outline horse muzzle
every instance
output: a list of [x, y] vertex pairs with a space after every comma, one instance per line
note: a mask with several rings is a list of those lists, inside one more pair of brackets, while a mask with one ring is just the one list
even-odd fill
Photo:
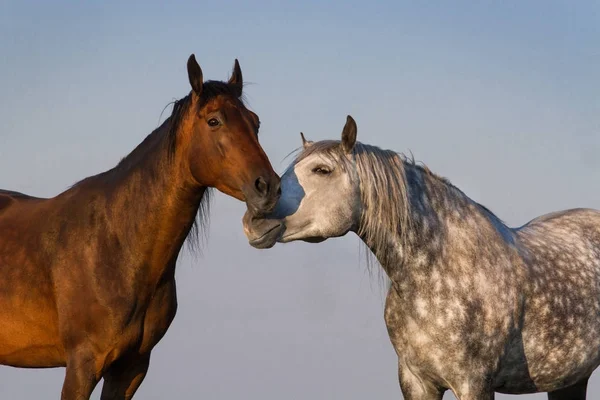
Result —
[[277, 175], [273, 175], [270, 179], [266, 179], [261, 176], [256, 179], [251, 187], [247, 187], [243, 191], [246, 201], [248, 209], [253, 215], [262, 216], [269, 214], [273, 211], [281, 195], [281, 184], [280, 179]]
[[245, 214], [243, 218], [243, 223], [244, 231], [249, 241], [249, 244], [254, 247], [260, 249], [264, 249], [273, 247], [281, 237], [285, 230], [285, 226], [282, 220], [275, 219], [271, 219], [256, 215], [249, 209]]

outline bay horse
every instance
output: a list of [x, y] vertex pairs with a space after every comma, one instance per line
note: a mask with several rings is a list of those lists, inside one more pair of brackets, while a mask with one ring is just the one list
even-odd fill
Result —
[[495, 392], [514, 394], [547, 392], [550, 400], [585, 400], [588, 378], [600, 363], [600, 211], [588, 209], [572, 209], [541, 216], [518, 228], [510, 228], [489, 210], [471, 199], [451, 183], [396, 152], [356, 142], [356, 123], [349, 115], [340, 141], [309, 142], [303, 138], [303, 149], [282, 177], [282, 195], [272, 214], [258, 216], [250, 209], [244, 216], [245, 233], [254, 247], [263, 248], [296, 240], [316, 242], [354, 232], [368, 246], [383, 268], [390, 281], [384, 315], [390, 338], [397, 354], [400, 386], [406, 400], [440, 400], [446, 390], [451, 390], [459, 400], [493, 399]]
[[204, 219], [210, 187], [243, 201], [257, 214], [271, 211], [280, 195], [280, 182], [258, 140], [259, 117], [244, 106], [242, 73], [237, 59], [229, 82], [205, 81], [193, 53], [186, 64], [192, 92], [175, 103], [171, 116], [113, 169], [85, 179], [53, 198], [44, 199], [10, 191], [0, 191], [0, 364], [28, 368], [67, 367], [61, 395], [62, 400], [88, 399], [100, 379], [104, 379], [101, 400], [131, 399], [147, 372], [152, 350], [169, 328], [177, 309], [175, 269], [179, 252], [188, 234], [194, 233], [196, 217]]

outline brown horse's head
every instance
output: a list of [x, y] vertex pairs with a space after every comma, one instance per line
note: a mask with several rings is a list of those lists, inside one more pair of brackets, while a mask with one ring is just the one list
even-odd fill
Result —
[[280, 179], [273, 169], [258, 140], [258, 132], [260, 123], [258, 115], [246, 108], [242, 99], [243, 82], [241, 69], [236, 59], [232, 75], [228, 82], [212, 81], [204, 82], [201, 69], [192, 53], [187, 64], [189, 80], [192, 88], [187, 107], [178, 112], [180, 120], [177, 135], [177, 149], [187, 161], [192, 179], [199, 186], [214, 187], [226, 194], [246, 202], [249, 208], [259, 213], [271, 211], [280, 196]]

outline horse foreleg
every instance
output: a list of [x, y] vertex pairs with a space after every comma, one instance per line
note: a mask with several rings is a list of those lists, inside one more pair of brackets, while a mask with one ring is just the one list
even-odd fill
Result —
[[149, 366], [150, 354], [116, 361], [107, 371], [104, 375], [104, 383], [101, 396], [101, 400], [130, 400], [138, 389], [145, 377]]
[[96, 357], [95, 358], [91, 352], [79, 351], [69, 355], [67, 362], [65, 379], [62, 387], [61, 400], [88, 400], [97, 384], [101, 376], [101, 366]]
[[588, 377], [584, 379], [574, 385], [548, 393], [548, 400], [585, 400], [588, 381]]
[[399, 380], [402, 393], [405, 400], [442, 400], [445, 389], [441, 389], [430, 382], [422, 379], [413, 374], [408, 367], [405, 366], [400, 363], [399, 368]]
[[468, 392], [470, 393], [456, 395], [457, 400], [494, 400], [495, 398], [495, 392], [488, 390], [484, 390], [486, 391], [474, 392]]
[[455, 395], [458, 400], [495, 400], [495, 394], [494, 390], [490, 386], [488, 379], [474, 379], [476, 380], [469, 381], [459, 385], [453, 390]]

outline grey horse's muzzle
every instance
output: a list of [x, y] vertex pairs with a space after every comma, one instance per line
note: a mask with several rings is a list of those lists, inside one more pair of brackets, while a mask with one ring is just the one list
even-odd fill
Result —
[[243, 222], [244, 231], [249, 241], [250, 245], [256, 248], [263, 249], [270, 248], [274, 246], [285, 230], [285, 226], [282, 220], [276, 219], [271, 219], [254, 215], [256, 214], [248, 210], [244, 215]]

